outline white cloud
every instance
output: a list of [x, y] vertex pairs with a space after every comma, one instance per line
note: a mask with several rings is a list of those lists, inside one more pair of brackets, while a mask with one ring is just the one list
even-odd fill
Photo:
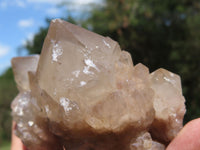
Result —
[[27, 2], [38, 3], [47, 3], [54, 4], [58, 4], [64, 1], [67, 1], [65, 0], [27, 0]]
[[82, 5], [86, 5], [92, 3], [98, 3], [98, 4], [102, 2], [104, 0], [0, 0], [0, 7], [1, 9], [5, 9], [10, 6], [17, 6], [22, 8], [27, 7], [25, 6], [29, 3], [42, 4], [40, 3], [47, 4], [51, 4], [56, 5], [61, 3], [64, 2], [68, 3], [70, 6], [70, 4], [78, 6]]
[[34, 33], [29, 33], [27, 37], [28, 40], [31, 41], [32, 41], [34, 37]]
[[0, 58], [8, 54], [10, 49], [10, 47], [2, 44], [0, 42]]
[[34, 34], [35, 33], [29, 33], [26, 37], [26, 38], [22, 40], [22, 45], [24, 45], [24, 47], [27, 43], [27, 41], [31, 42], [32, 43], [33, 42]]
[[63, 2], [65, 2], [79, 5], [83, 5], [91, 3], [98, 3], [103, 1], [101, 0], [27, 0], [27, 2], [36, 3], [44, 3], [55, 4], [59, 4]]
[[74, 11], [79, 12], [88, 11], [89, 11], [93, 8], [89, 5], [92, 4], [99, 4], [97, 5], [102, 6], [104, 0], [64, 0], [65, 3], [66, 1], [66, 5], [65, 5], [67, 9], [68, 10], [73, 12]]
[[92, 4], [98, 4], [98, 6], [102, 6], [104, 4], [103, 1], [105, 0], [75, 0], [73, 1], [71, 0], [66, 1], [69, 2], [67, 6], [66, 6], [68, 10], [81, 12], [82, 11], [89, 11], [93, 8], [89, 5]]
[[0, 4], [0, 8], [2, 9], [6, 9], [8, 5], [7, 1], [1, 1]]
[[33, 26], [34, 22], [34, 20], [32, 19], [23, 19], [25, 20], [20, 20], [18, 23], [19, 27], [25, 28], [23, 27], [29, 27]]
[[15, 0], [16, 5], [23, 8], [27, 6], [26, 5], [24, 1], [20, 0]]
[[57, 15], [59, 13], [59, 9], [57, 8], [50, 8], [46, 10], [46, 13], [49, 15]]
[[3, 0], [1, 1], [0, 2], [0, 7], [1, 9], [5, 9], [9, 7], [10, 6], [15, 6], [23, 8], [27, 7], [26, 6], [26, 4], [24, 0]]
[[72, 2], [78, 5], [86, 5], [92, 3], [96, 3], [94, 2], [98, 3], [100, 1], [98, 0], [94, 1], [96, 0], [75, 0]]

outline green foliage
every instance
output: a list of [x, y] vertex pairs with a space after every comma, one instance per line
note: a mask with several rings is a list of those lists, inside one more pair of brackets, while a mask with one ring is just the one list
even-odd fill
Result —
[[1, 150], [10, 150], [11, 144], [10, 142], [6, 141], [2, 143], [1, 142], [0, 149]]
[[199, 45], [200, 37], [200, 2], [193, 0], [171, 0], [167, 1], [151, 0], [121, 0], [117, 1], [111, 0], [106, 0], [104, 7], [93, 9], [91, 16], [86, 22], [93, 27], [93, 31], [106, 36], [109, 36], [119, 42], [121, 47], [131, 53], [135, 64], [141, 62], [150, 68], [150, 72], [161, 67], [165, 68], [180, 75], [182, 79], [183, 91], [186, 98], [187, 109], [187, 113], [185, 118], [185, 122], [200, 116], [200, 93], [199, 95], [200, 87], [200, 59], [198, 58], [200, 55], [200, 43]]
[[92, 24], [94, 31], [104, 35], [109, 36], [119, 42], [122, 48], [127, 50], [132, 53], [133, 58], [135, 63], [142, 62], [153, 70], [160, 66], [170, 68], [168, 65], [169, 60], [171, 51], [173, 51], [172, 46], [173, 41], [176, 43], [183, 40], [186, 36], [187, 32], [186, 28], [185, 19], [178, 18], [180, 14], [176, 8], [176, 7], [181, 8], [179, 3], [175, 1], [170, 1], [164, 2], [153, 0], [146, 1], [138, 0], [121, 0], [119, 1], [107, 0], [106, 6], [102, 8], [98, 9], [94, 9], [90, 18], [89, 19], [89, 23]]
[[39, 30], [39, 32], [35, 34], [33, 41], [27, 41], [26, 46], [25, 44], [25, 48], [29, 50], [29, 54], [39, 54], [41, 51], [44, 40], [47, 34], [48, 28], [42, 28], [42, 26]]
[[0, 77], [0, 143], [5, 140], [9, 140], [11, 135], [11, 111], [10, 106], [11, 102], [17, 94], [18, 91], [17, 90], [16, 85], [13, 78], [13, 74], [11, 68], [10, 68], [1, 76]]

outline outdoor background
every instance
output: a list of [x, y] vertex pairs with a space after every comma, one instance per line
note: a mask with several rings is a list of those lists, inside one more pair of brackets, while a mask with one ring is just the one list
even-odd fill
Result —
[[17, 94], [17, 91], [10, 65], [10, 58], [16, 56], [22, 56], [30, 54], [40, 53], [45, 36], [46, 36], [50, 20], [54, 18], [62, 18], [68, 21], [81, 26], [105, 36], [108, 36], [119, 42], [121, 48], [130, 52], [132, 56], [135, 65], [140, 62], [149, 67], [151, 72], [159, 68], [164, 68], [181, 76], [182, 82], [183, 92], [186, 99], [187, 112], [184, 119], [184, 123], [200, 116], [200, 0], [109, 0], [70, 0], [34, 0], [0, 0], [0, 90], [0, 149], [4, 150], [9, 148], [11, 121], [11, 116], [10, 103]]

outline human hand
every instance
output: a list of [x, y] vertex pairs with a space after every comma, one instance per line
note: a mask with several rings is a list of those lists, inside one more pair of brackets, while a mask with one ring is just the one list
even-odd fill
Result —
[[[172, 141], [168, 146], [166, 149], [167, 150], [200, 150], [200, 118], [198, 119], [193, 120], [186, 124], [183, 128], [179, 133]], [[13, 130], [14, 132], [15, 123], [13, 123], [12, 137], [12, 141], [11, 150], [26, 150], [26, 149], [23, 145], [20, 139], [14, 135]]]
[[200, 118], [191, 121], [184, 126], [184, 127], [172, 141], [168, 146], [166, 150], [200, 150]]
[[20, 138], [17, 137], [14, 133], [14, 131], [16, 127], [16, 123], [14, 121], [12, 124], [12, 135], [11, 146], [11, 150], [28, 150], [26, 148], [21, 141]]

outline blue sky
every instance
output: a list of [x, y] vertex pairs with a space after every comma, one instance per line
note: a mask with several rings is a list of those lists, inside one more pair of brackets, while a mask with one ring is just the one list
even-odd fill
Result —
[[[17, 48], [23, 45], [27, 39], [31, 40], [34, 34], [38, 31], [40, 26], [45, 26], [45, 18], [54, 18], [67, 17], [69, 11], [76, 13], [83, 8], [92, 2], [100, 2], [100, 0], [94, 1], [96, 0], [0, 0], [0, 74], [2, 74], [5, 69], [11, 65], [10, 62], [11, 58], [14, 57], [19, 56], [17, 52]], [[72, 4], [62, 8], [58, 7], [61, 1], [68, 2]], [[25, 53], [19, 55], [26, 55]], [[70, 14], [73, 15], [73, 13]]]

